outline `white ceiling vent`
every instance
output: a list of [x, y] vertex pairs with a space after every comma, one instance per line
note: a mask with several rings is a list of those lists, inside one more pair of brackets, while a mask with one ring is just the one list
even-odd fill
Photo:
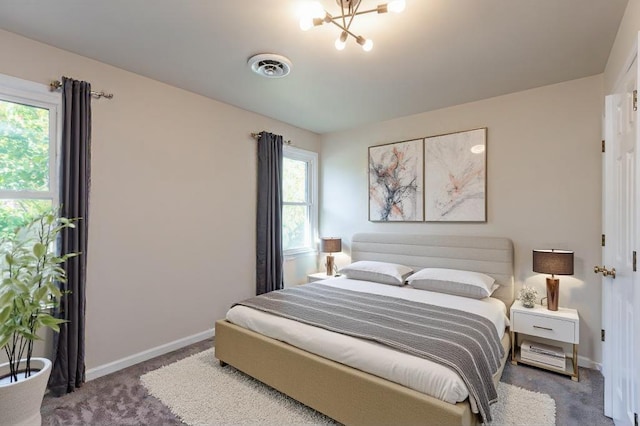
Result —
[[293, 65], [290, 60], [284, 56], [273, 54], [258, 54], [248, 59], [248, 64], [253, 72], [264, 77], [271, 78], [280, 78], [289, 74]]

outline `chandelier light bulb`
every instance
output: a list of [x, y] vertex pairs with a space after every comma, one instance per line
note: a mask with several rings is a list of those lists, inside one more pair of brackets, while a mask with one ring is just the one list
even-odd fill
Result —
[[373, 44], [372, 40], [368, 39], [366, 39], [362, 36], [357, 36], [356, 39], [357, 43], [361, 45], [364, 51], [368, 52], [368, 51], [372, 50], [373, 46]]
[[304, 32], [316, 25], [314, 20], [319, 19], [323, 19], [326, 17], [327, 13], [319, 2], [315, 1], [313, 2], [308, 2], [302, 4], [299, 10], [300, 22], [300, 27]]
[[345, 49], [346, 44], [346, 40], [348, 35], [344, 30], [336, 40], [335, 43], [335, 48], [340, 51]]
[[380, 4], [375, 8], [363, 11], [357, 10], [361, 0], [336, 0], [341, 9], [341, 15], [332, 15], [317, 1], [300, 3], [300, 28], [305, 31], [315, 26], [320, 26], [324, 24], [332, 24], [340, 28], [341, 32], [340, 36], [335, 41], [335, 48], [340, 51], [345, 49], [347, 40], [349, 36], [353, 37], [362, 48], [367, 52], [371, 51], [374, 43], [360, 35], [357, 35], [350, 31], [351, 24], [354, 18], [359, 15], [372, 13], [383, 14], [387, 12], [401, 13], [405, 8], [406, 4], [406, 0], [391, 0], [387, 3]]
[[314, 26], [312, 17], [308, 16], [309, 17], [304, 17], [300, 19], [300, 26], [301, 30], [306, 31], [313, 27]]
[[389, 2], [387, 6], [389, 12], [398, 13], [402, 12], [405, 8], [406, 4], [405, 0], [394, 0], [390, 2]]
[[323, 18], [325, 17], [327, 13], [323, 7], [318, 1], [315, 1], [308, 4], [306, 13], [308, 17], [315, 18]]

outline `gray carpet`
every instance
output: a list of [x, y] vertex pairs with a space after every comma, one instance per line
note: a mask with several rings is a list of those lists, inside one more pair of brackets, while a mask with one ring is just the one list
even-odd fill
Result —
[[[207, 340], [87, 383], [79, 390], [71, 394], [58, 398], [45, 396], [42, 409], [42, 425], [177, 425], [182, 423], [159, 400], [149, 395], [140, 382], [139, 377], [148, 372], [181, 359], [212, 347], [214, 340]], [[547, 393], [556, 400], [556, 421], [558, 425], [613, 425], [613, 421], [603, 416], [603, 378], [597, 370], [580, 369], [581, 381], [577, 384], [566, 377], [525, 366], [513, 366], [508, 362], [501, 381], [537, 392]]]
[[566, 376], [548, 372], [540, 369], [519, 365], [514, 367], [509, 361], [506, 366], [501, 381], [532, 390], [549, 394], [556, 402], [556, 423], [561, 426], [578, 425], [594, 425], [613, 426], [615, 422], [604, 416], [604, 380], [602, 374], [596, 370], [580, 368], [580, 382], [575, 382]]
[[[150, 394], [158, 398], [188, 425], [245, 425], [252, 426], [261, 425], [278, 426], [290, 424], [297, 425], [336, 425], [335, 421], [265, 385], [230, 366], [221, 367], [215, 358], [214, 349], [209, 349], [141, 376], [141, 381]], [[500, 382], [497, 389], [498, 402], [491, 406], [492, 426], [520, 425], [525, 426], [555, 426], [555, 402], [549, 395], [526, 390], [519, 387]]]

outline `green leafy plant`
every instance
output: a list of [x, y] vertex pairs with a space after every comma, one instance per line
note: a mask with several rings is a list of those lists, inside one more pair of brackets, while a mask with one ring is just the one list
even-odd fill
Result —
[[24, 375], [28, 378], [31, 374], [31, 361], [34, 341], [39, 339], [38, 330], [44, 327], [59, 331], [59, 326], [64, 320], [58, 319], [51, 315], [51, 311], [57, 306], [62, 293], [58, 287], [59, 283], [66, 283], [66, 274], [61, 265], [68, 259], [80, 253], [56, 254], [55, 245], [58, 234], [66, 228], [74, 228], [74, 220], [58, 217], [57, 211], [49, 211], [39, 216], [0, 241], [0, 349], [4, 349], [9, 361], [11, 382], [18, 380], [18, 373], [23, 374], [19, 364], [25, 359]]

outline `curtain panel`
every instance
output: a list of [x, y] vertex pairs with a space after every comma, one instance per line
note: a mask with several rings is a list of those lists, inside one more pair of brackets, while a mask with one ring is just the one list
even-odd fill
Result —
[[262, 132], [258, 142], [257, 207], [256, 264], [256, 294], [258, 295], [283, 288], [282, 214], [282, 178], [283, 156], [283, 136]]
[[61, 253], [80, 252], [80, 256], [72, 257], [63, 265], [67, 275], [67, 282], [60, 285], [64, 293], [60, 301], [58, 316], [68, 321], [60, 326], [60, 331], [57, 336], [54, 354], [54, 363], [49, 382], [49, 387], [53, 394], [59, 396], [73, 391], [85, 382], [85, 299], [89, 212], [90, 160], [91, 130], [91, 87], [89, 83], [63, 77], [62, 82], [62, 133], [60, 167], [60, 213], [62, 217], [77, 218], [76, 227], [62, 231], [59, 243]]

